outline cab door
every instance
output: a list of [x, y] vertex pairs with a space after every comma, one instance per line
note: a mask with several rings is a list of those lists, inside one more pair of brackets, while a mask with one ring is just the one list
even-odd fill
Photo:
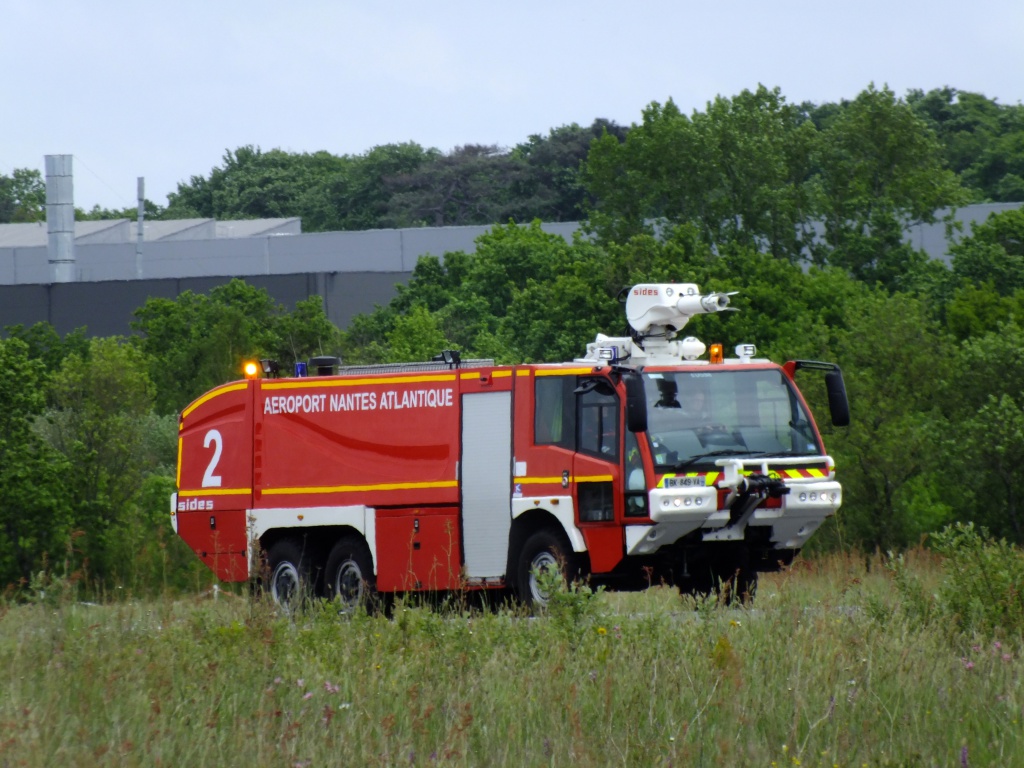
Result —
[[603, 573], [612, 570], [621, 560], [624, 554], [623, 530], [620, 522], [623, 514], [623, 410], [620, 396], [609, 380], [603, 377], [579, 377], [575, 393], [577, 451], [573, 458], [572, 485], [577, 524], [587, 544], [593, 573]]

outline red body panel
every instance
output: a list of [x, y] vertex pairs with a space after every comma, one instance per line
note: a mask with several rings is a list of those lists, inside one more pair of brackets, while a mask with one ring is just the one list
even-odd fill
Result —
[[252, 455], [253, 445], [252, 408], [253, 382], [236, 382], [215, 389], [195, 401], [183, 411], [179, 427], [178, 491], [176, 513], [178, 534], [223, 581], [236, 581], [248, 577], [246, 529], [245, 515], [252, 503]]
[[373, 507], [458, 503], [457, 467], [459, 439], [459, 383], [455, 372], [438, 372], [411, 376], [321, 377], [302, 379], [260, 381], [255, 396], [256, 441], [254, 460], [255, 508], [318, 506], [358, 504]]
[[179, 535], [188, 543], [203, 561], [222, 581], [231, 582], [248, 579], [248, 570], [245, 511], [241, 510], [208, 512], [187, 511], [177, 513]]
[[458, 507], [436, 509], [391, 510], [378, 513], [376, 524], [379, 563], [376, 586], [383, 591], [444, 590], [454, 589], [460, 586], [461, 557]]

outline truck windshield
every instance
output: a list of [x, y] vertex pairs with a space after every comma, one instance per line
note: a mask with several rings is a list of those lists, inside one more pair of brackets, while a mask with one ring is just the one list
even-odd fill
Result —
[[648, 411], [648, 438], [655, 463], [661, 471], [714, 462], [717, 458], [729, 456], [774, 456], [823, 455], [823, 450], [808, 414], [786, 376], [779, 369], [733, 370], [711, 370], [704, 369], [689, 371], [644, 372]]

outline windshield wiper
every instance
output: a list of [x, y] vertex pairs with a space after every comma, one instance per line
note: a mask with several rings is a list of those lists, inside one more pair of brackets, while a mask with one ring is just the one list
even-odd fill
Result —
[[763, 451], [737, 450], [733, 449], [722, 449], [696, 455], [678, 463], [672, 470], [678, 472], [686, 469], [698, 462], [706, 459], [724, 456], [739, 456], [750, 457], [771, 455], [771, 452]]

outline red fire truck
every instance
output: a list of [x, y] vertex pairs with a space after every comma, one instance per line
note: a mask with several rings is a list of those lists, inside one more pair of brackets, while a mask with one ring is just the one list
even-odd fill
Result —
[[380, 594], [469, 589], [510, 589], [528, 604], [547, 601], [542, 572], [551, 568], [617, 589], [635, 589], [659, 582], [704, 592], [731, 580], [737, 589], [752, 590], [758, 574], [787, 565], [821, 523], [841, 506], [841, 488], [809, 409], [793, 378], [800, 368], [824, 370], [833, 424], [846, 425], [850, 417], [841, 372], [835, 364], [795, 360], [780, 366], [756, 356], [754, 345], [739, 345], [734, 359], [679, 333], [693, 315], [729, 309], [729, 294], [702, 295], [694, 284], [651, 284], [632, 287], [625, 303], [630, 337], [598, 336], [580, 359], [562, 364], [497, 365], [490, 361], [463, 361], [452, 351], [436, 362], [342, 368], [336, 358], [316, 358], [291, 377], [276, 377], [277, 365], [267, 360], [249, 378], [217, 387], [190, 403], [180, 415], [177, 487], [170, 504], [173, 527], [220, 579], [230, 583], [258, 578], [281, 604], [308, 593], [354, 605]]

